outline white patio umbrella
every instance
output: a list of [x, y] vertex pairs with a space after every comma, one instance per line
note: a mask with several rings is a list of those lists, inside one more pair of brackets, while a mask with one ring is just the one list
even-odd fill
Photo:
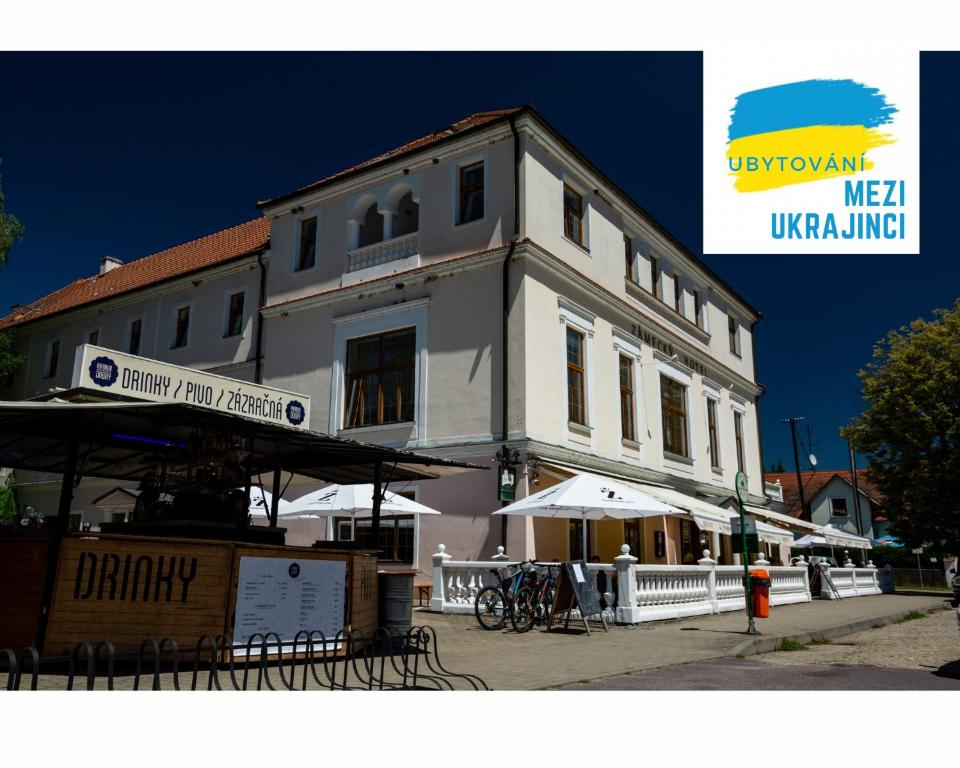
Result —
[[[287, 504], [279, 513], [279, 517], [290, 518], [307, 518], [331, 515], [342, 516], [369, 515], [373, 509], [373, 484], [343, 485], [334, 484], [306, 494]], [[395, 493], [386, 491], [381, 502], [380, 515], [421, 514], [442, 514], [437, 510], [433, 509]]]
[[[269, 517], [272, 507], [273, 498], [271, 493], [256, 485], [252, 485], [250, 489], [250, 501], [248, 512], [251, 516], [258, 517]], [[282, 515], [285, 509], [291, 503], [281, 498], [278, 507], [278, 515]]]
[[[583, 473], [498, 510], [492, 514], [562, 518], [586, 520], [617, 519], [627, 519], [670, 514], [685, 514], [683, 510], [677, 509], [652, 497], [641, 491], [593, 474]], [[583, 530], [585, 557], [587, 553], [587, 529], [585, 524]]]

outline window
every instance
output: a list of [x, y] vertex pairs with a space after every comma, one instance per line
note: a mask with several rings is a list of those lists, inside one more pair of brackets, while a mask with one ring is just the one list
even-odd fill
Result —
[[173, 343], [170, 348], [182, 348], [187, 346], [189, 338], [190, 306], [181, 306], [176, 311], [175, 329]]
[[710, 459], [712, 468], [720, 470], [720, 458], [717, 417], [717, 401], [709, 397], [706, 400]]
[[585, 406], [584, 375], [584, 338], [583, 334], [567, 326], [566, 333], [566, 352], [567, 364], [568, 420], [573, 423], [586, 425]]
[[68, 517], [68, 525], [70, 530], [80, 530], [82, 526], [83, 520], [83, 516], [82, 512], [78, 513], [70, 513]]
[[565, 184], [563, 189], [564, 211], [564, 235], [582, 247], [584, 243], [583, 234], [583, 200], [581, 195]]
[[301, 220], [300, 225], [299, 246], [297, 260], [296, 271], [300, 271], [312, 268], [315, 264], [316, 254], [317, 222], [317, 217], [312, 217]]
[[463, 224], [483, 218], [484, 212], [484, 163], [480, 161], [459, 168], [459, 191], [457, 224]]
[[699, 328], [703, 329], [703, 306], [699, 290], [693, 290], [695, 324]]
[[847, 502], [846, 498], [831, 498], [831, 516], [841, 516], [845, 517], [848, 516], [847, 506]]
[[90, 331], [87, 336], [87, 343], [93, 345], [97, 345], [99, 341], [99, 328]]
[[660, 378], [661, 390], [661, 403], [663, 438], [664, 451], [683, 457], [689, 457], [687, 426], [686, 397], [686, 386], [665, 375], [661, 374]]
[[47, 358], [44, 373], [44, 378], [52, 378], [56, 376], [58, 370], [60, 347], [60, 339], [52, 341], [48, 348]]
[[643, 559], [642, 540], [642, 519], [629, 519], [624, 521], [624, 543], [630, 547], [630, 554], [642, 560]]
[[380, 562], [413, 563], [414, 557], [414, 516], [381, 516], [378, 541], [373, 542], [372, 518], [358, 518], [354, 520], [354, 540], [363, 548], [380, 550]]
[[354, 537], [353, 519], [346, 517], [335, 517], [334, 522], [335, 540], [340, 541], [353, 541]]
[[731, 315], [728, 315], [728, 331], [730, 352], [735, 355], [740, 356], [740, 346], [738, 328], [738, 323], [735, 317]]
[[736, 449], [738, 470], [745, 473], [745, 463], [743, 433], [743, 415], [738, 411], [734, 411], [734, 426]]
[[682, 313], [682, 282], [681, 275], [677, 273], [674, 273], [674, 308], [677, 313]]
[[135, 355], [140, 355], [142, 332], [142, 319], [138, 319], [132, 320], [129, 326], [128, 353]]
[[344, 421], [346, 428], [351, 428], [414, 421], [414, 372], [416, 353], [416, 332], [413, 327], [399, 330], [348, 340], [346, 350], [346, 409]]
[[619, 362], [620, 402], [622, 438], [626, 440], [635, 441], [636, 437], [634, 418], [634, 408], [633, 361], [625, 355], [619, 355]]
[[651, 277], [651, 291], [654, 297], [659, 298], [660, 294], [659, 287], [660, 278], [659, 261], [657, 257], [652, 256], [650, 257]]
[[633, 263], [632, 242], [630, 237], [624, 234], [625, 264], [625, 274], [626, 278], [632, 280], [633, 278]]
[[230, 295], [228, 299], [227, 318], [226, 326], [224, 334], [225, 337], [231, 337], [240, 335], [242, 331], [245, 293], [241, 291]]
[[127, 523], [127, 512], [112, 512], [110, 522], [113, 523]]

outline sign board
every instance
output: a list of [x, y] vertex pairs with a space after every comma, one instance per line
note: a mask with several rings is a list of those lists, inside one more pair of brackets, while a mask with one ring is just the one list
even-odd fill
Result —
[[564, 627], [569, 626], [570, 612], [574, 609], [578, 609], [588, 634], [591, 633], [586, 618], [599, 615], [606, 630], [606, 622], [603, 616], [595, 577], [588, 569], [586, 564], [582, 559], [563, 563], [557, 583], [553, 607], [548, 624], [548, 630], [552, 627], [554, 620], [562, 613], [566, 614]]
[[293, 428], [305, 429], [309, 428], [310, 398], [300, 394], [228, 378], [88, 344], [78, 346], [71, 386], [93, 389], [145, 401], [166, 403], [177, 402]]
[[[757, 533], [757, 529], [756, 518], [749, 516], [744, 516], [743, 520], [744, 524], [744, 533], [756, 535]], [[733, 534], [737, 535], [741, 533], [740, 517], [733, 517], [731, 520], [731, 529]]]
[[301, 631], [321, 631], [326, 639], [332, 639], [343, 629], [344, 619], [346, 564], [342, 561], [264, 557], [241, 557], [237, 590], [233, 636], [235, 646], [244, 646], [252, 636], [275, 633], [284, 641], [291, 640]]
[[920, 548], [916, 548], [912, 549], [912, 554], [919, 555], [923, 554], [923, 549], [921, 546]]
[[499, 491], [498, 498], [502, 501], [515, 501], [516, 476], [516, 469], [512, 466], [499, 465]]

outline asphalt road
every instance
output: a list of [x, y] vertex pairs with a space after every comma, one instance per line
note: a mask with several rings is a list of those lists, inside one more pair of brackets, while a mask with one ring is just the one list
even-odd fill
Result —
[[602, 679], [566, 687], [567, 690], [947, 690], [960, 691], [960, 661], [950, 663], [936, 670], [840, 664], [802, 664], [780, 665], [756, 659], [721, 659], [674, 666]]

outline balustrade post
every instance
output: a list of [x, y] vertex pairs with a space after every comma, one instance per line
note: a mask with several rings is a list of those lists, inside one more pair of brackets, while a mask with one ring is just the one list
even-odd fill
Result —
[[703, 558], [697, 561], [700, 566], [709, 566], [711, 569], [708, 575], [708, 599], [711, 604], [713, 613], [719, 613], [719, 603], [717, 595], [716, 565], [716, 561], [712, 559], [710, 550], [703, 550]]
[[614, 559], [618, 582], [618, 596], [616, 612], [616, 622], [622, 624], [632, 624], [639, 623], [640, 613], [637, 603], [637, 595], [636, 568], [637, 558], [631, 555], [629, 545], [625, 544], [621, 548], [621, 554]]
[[432, 555], [433, 575], [433, 584], [430, 605], [430, 611], [442, 613], [444, 604], [446, 600], [446, 581], [444, 573], [443, 564], [448, 560], [452, 559], [452, 556], [446, 553], [446, 548], [444, 544], [438, 544], [438, 552]]
[[491, 558], [492, 561], [505, 561], [510, 559], [506, 553], [504, 547], [501, 545], [497, 547], [496, 555], [495, 553]]

